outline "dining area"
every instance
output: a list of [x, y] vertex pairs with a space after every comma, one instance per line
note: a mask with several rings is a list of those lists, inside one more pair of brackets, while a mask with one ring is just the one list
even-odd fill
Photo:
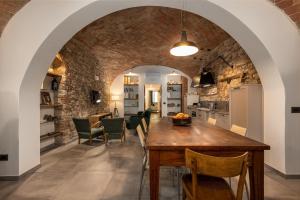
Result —
[[[160, 167], [166, 167], [171, 169], [170, 179], [177, 179], [177, 199], [191, 200], [202, 199], [233, 199], [242, 200], [245, 195], [248, 200], [260, 200], [264, 199], [264, 151], [269, 150], [270, 146], [256, 141], [246, 137], [247, 129], [234, 125], [228, 130], [216, 126], [216, 119], [210, 118], [206, 121], [196, 118], [192, 118], [186, 114], [180, 113], [175, 116], [156, 119], [151, 121], [147, 112], [135, 116], [134, 129], [133, 136], [138, 137], [143, 154], [141, 161], [141, 169], [140, 173], [138, 199], [142, 198], [144, 180], [145, 173], [148, 173], [150, 196], [150, 200], [158, 200], [160, 191]], [[88, 119], [73, 118], [78, 134], [78, 144], [80, 144], [80, 138], [87, 139], [92, 146], [93, 137], [102, 138], [106, 146], [110, 144], [109, 140], [120, 139], [122, 145], [126, 140], [125, 127], [125, 120], [109, 113], [100, 113], [102, 114], [93, 115], [88, 118], [89, 123], [93, 128], [87, 126], [87, 131], [90, 130], [90, 136], [85, 137], [82, 127], [83, 121]], [[236, 179], [237, 185], [235, 192], [231, 186], [232, 179]], [[98, 130], [100, 134], [95, 134]]]
[[[270, 149], [270, 146], [253, 140], [234, 132], [217, 127], [209, 121], [202, 121], [198, 119], [193, 119], [191, 124], [182, 126], [174, 125], [171, 118], [163, 118], [151, 123], [150, 127], [146, 127], [141, 123], [137, 128], [137, 132], [142, 146], [144, 150], [144, 155], [139, 194], [139, 199], [141, 197], [144, 171], [149, 168], [150, 200], [158, 200], [160, 191], [160, 168], [169, 167], [179, 170], [184, 173], [177, 173], [178, 183], [178, 199], [188, 199], [192, 200], [197, 199], [243, 199], [243, 193], [246, 192], [247, 199], [254, 200], [264, 199], [264, 151]], [[237, 177], [237, 191], [233, 191], [231, 187], [231, 178]]]
[[[41, 155], [41, 167], [36, 171], [18, 181], [0, 182], [0, 199], [7, 199], [67, 199], [80, 200], [84, 199], [107, 200], [138, 200], [161, 199], [159, 200], [193, 199], [189, 194], [194, 166], [191, 162], [185, 163], [187, 158], [196, 159], [197, 169], [201, 170], [201, 175], [197, 182], [196, 193], [201, 194], [203, 185], [205, 191], [204, 195], [205, 199], [213, 199], [214, 195], [207, 197], [212, 189], [219, 200], [226, 196], [220, 196], [219, 189], [223, 188], [221, 194], [235, 195], [239, 187], [243, 192], [242, 200], [255, 199], [284, 199], [295, 200], [299, 199], [299, 180], [290, 180], [282, 177], [263, 164], [263, 152], [269, 148], [268, 146], [244, 137], [230, 131], [224, 130], [208, 123], [208, 122], [192, 118], [192, 124], [188, 126], [174, 126], [171, 118], [151, 119], [148, 127], [143, 119], [136, 128], [136, 133], [125, 129], [126, 140], [110, 139], [107, 146], [104, 142], [93, 140], [91, 146], [88, 139], [81, 139], [81, 145], [76, 141]], [[239, 174], [246, 177], [242, 188], [238, 177], [223, 177], [220, 184], [215, 184], [212, 180], [202, 177], [206, 170], [222, 175]], [[233, 168], [232, 161], [240, 164]], [[247, 163], [247, 173], [240, 173], [245, 171], [245, 163]], [[246, 189], [247, 185], [249, 189], [249, 199]], [[230, 166], [230, 174], [229, 174], [226, 168]], [[233, 161], [230, 157], [237, 157]], [[202, 199], [198, 195], [195, 199]], [[247, 155], [247, 162], [244, 161]], [[248, 151], [248, 155], [243, 154]], [[207, 184], [208, 179], [211, 183]], [[201, 169], [202, 165], [205, 169]]]

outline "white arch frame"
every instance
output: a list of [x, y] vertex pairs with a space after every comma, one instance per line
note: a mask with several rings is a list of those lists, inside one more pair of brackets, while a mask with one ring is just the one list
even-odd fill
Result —
[[[72, 36], [86, 25], [99, 18], [116, 11], [132, 7], [143, 6], [161, 6], [181, 9], [181, 0], [113, 0], [61, 1], [48, 1], [32, 0], [11, 19], [2, 34], [0, 41], [0, 97], [1, 101], [0, 110], [0, 152], [9, 154], [9, 161], [0, 163], [0, 176], [17, 176], [22, 174], [40, 163], [39, 146], [39, 86], [53, 57]], [[296, 88], [299, 84], [300, 72], [298, 66], [300, 62], [300, 38], [297, 28], [282, 11], [267, 1], [255, 0], [186, 0], [185, 10], [203, 16], [221, 27], [240, 43], [250, 57], [256, 67], [261, 78], [264, 89], [264, 141], [271, 145], [272, 150], [266, 153], [266, 162], [273, 167], [286, 174], [300, 174], [300, 161], [298, 157], [300, 150], [298, 143], [300, 136], [298, 135], [300, 115], [290, 114], [290, 107], [299, 104], [300, 96]]]

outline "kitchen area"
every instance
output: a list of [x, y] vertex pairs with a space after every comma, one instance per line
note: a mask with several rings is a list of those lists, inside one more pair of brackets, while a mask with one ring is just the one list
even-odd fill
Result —
[[184, 111], [194, 118], [198, 118], [204, 121], [208, 121], [209, 118], [215, 120], [215, 126], [229, 130], [234, 125], [246, 128], [247, 130], [246, 136], [258, 141], [263, 141], [263, 91], [259, 76], [258, 75], [253, 64], [246, 54], [237, 46], [235, 41], [228, 40], [213, 50], [207, 57], [203, 59], [199, 75], [194, 76], [191, 87], [196, 89], [196, 92], [185, 95], [186, 107], [185, 105]]

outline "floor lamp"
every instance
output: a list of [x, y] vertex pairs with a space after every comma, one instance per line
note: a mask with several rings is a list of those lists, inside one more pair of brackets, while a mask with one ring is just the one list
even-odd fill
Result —
[[111, 100], [115, 102], [115, 105], [113, 115], [115, 117], [119, 117], [119, 114], [117, 106], [117, 101], [121, 100], [120, 99], [120, 96], [118, 95], [112, 95], [111, 98]]

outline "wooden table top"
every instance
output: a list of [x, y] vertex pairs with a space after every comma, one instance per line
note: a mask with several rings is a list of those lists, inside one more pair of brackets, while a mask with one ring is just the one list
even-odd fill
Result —
[[113, 114], [111, 112], [108, 112], [104, 113], [100, 113], [88, 116], [91, 117], [99, 117], [97, 118], [105, 117]]
[[147, 146], [149, 150], [178, 150], [182, 149], [189, 148], [200, 150], [236, 150], [244, 151], [265, 150], [269, 150], [270, 146], [264, 144], [243, 136], [241, 136], [232, 132], [206, 123], [197, 119], [193, 119], [192, 125], [188, 126], [173, 126], [171, 119], [164, 118], [164, 119], [157, 121], [153, 122], [150, 129], [149, 134], [147, 141]]

